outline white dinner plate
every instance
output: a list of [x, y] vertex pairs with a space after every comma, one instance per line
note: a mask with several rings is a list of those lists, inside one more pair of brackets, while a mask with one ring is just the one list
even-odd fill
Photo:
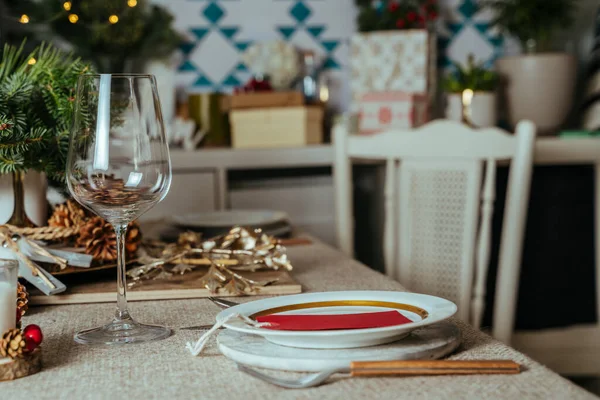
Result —
[[412, 330], [444, 320], [455, 314], [457, 307], [453, 302], [437, 297], [428, 295], [393, 291], [340, 291], [334, 292], [310, 293], [269, 298], [238, 305], [222, 311], [216, 317], [218, 323], [234, 312], [254, 319], [258, 316], [276, 314], [327, 314], [358, 313], [397, 310], [413, 322], [400, 325], [378, 328], [314, 331], [287, 331], [253, 327], [245, 323], [240, 319], [233, 319], [224, 324], [226, 328], [241, 332], [263, 336], [266, 340], [279, 345], [303, 348], [325, 349], [365, 347], [387, 343], [400, 339], [408, 335]]
[[255, 227], [259, 227], [280, 222], [288, 221], [288, 217], [286, 213], [278, 211], [262, 210], [226, 210], [224, 211], [217, 211], [187, 214], [185, 215], [173, 216], [172, 220], [174, 224], [185, 227], [206, 228], [219, 228], [223, 227], [230, 228], [234, 226]]

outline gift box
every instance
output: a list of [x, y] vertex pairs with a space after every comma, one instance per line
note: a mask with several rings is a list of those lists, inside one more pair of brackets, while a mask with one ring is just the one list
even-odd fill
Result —
[[436, 83], [436, 47], [435, 36], [426, 30], [400, 30], [396, 31], [380, 31], [356, 34], [351, 40], [351, 86], [355, 108], [358, 104], [363, 94], [371, 92], [400, 91], [407, 93], [426, 94], [430, 105], [434, 102]]
[[359, 129], [360, 133], [367, 134], [389, 129], [410, 129], [422, 125], [428, 121], [428, 115], [429, 105], [428, 96], [423, 94], [416, 94], [401, 92], [374, 92], [361, 95], [359, 106]]
[[299, 107], [275, 107], [251, 109], [238, 109], [231, 110], [230, 115], [232, 138], [232, 148], [261, 148], [294, 147], [319, 144], [323, 142], [323, 108], [319, 106], [301, 106]]

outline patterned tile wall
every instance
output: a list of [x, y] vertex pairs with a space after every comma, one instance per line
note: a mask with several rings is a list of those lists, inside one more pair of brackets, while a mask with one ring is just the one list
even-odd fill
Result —
[[[191, 44], [182, 47], [183, 58], [178, 64], [178, 84], [191, 92], [228, 91], [246, 81], [250, 74], [240, 57], [244, 50], [254, 42], [279, 39], [286, 40], [301, 48], [314, 50], [326, 63], [335, 103], [341, 108], [345, 108], [350, 97], [347, 72], [349, 39], [356, 29], [354, 0], [154, 0], [170, 9], [176, 18], [176, 27], [190, 39]], [[489, 67], [508, 45], [490, 25], [490, 14], [480, 9], [477, 0], [440, 0], [442, 18], [438, 22], [439, 51], [440, 67], [449, 67], [453, 61], [464, 62], [470, 52]]]

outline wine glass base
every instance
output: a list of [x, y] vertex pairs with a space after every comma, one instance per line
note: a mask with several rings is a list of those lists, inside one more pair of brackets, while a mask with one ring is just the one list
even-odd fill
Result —
[[164, 339], [170, 336], [172, 332], [169, 328], [161, 326], [142, 324], [131, 319], [114, 321], [106, 325], [78, 332], [74, 336], [75, 342], [88, 345], [118, 345], [136, 343], [140, 343]]

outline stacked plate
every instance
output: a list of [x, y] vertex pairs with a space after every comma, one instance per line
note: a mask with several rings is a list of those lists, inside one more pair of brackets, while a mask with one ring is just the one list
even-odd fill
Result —
[[265, 210], [228, 210], [224, 211], [217, 211], [197, 213], [175, 216], [172, 217], [170, 222], [179, 229], [191, 230], [201, 232], [207, 237], [213, 237], [228, 232], [233, 226], [240, 226], [252, 228], [259, 228], [269, 235], [277, 237], [287, 237], [291, 232], [291, 228], [288, 215], [284, 212]]
[[219, 337], [219, 346], [222, 353], [237, 362], [260, 367], [301, 371], [316, 370], [344, 365], [347, 361], [403, 359], [432, 359], [442, 357], [454, 350], [460, 344], [460, 332], [456, 326], [446, 320], [456, 313], [457, 306], [448, 300], [428, 295], [389, 291], [342, 291], [338, 292], [311, 293], [271, 298], [245, 303], [227, 309], [218, 314], [217, 321], [222, 321], [232, 314], [241, 314], [252, 319], [268, 315], [324, 315], [365, 313], [385, 311], [398, 311], [412, 322], [376, 328], [294, 331], [269, 329], [254, 327], [237, 318], [227, 321], [224, 325], [228, 330], [223, 331]]

